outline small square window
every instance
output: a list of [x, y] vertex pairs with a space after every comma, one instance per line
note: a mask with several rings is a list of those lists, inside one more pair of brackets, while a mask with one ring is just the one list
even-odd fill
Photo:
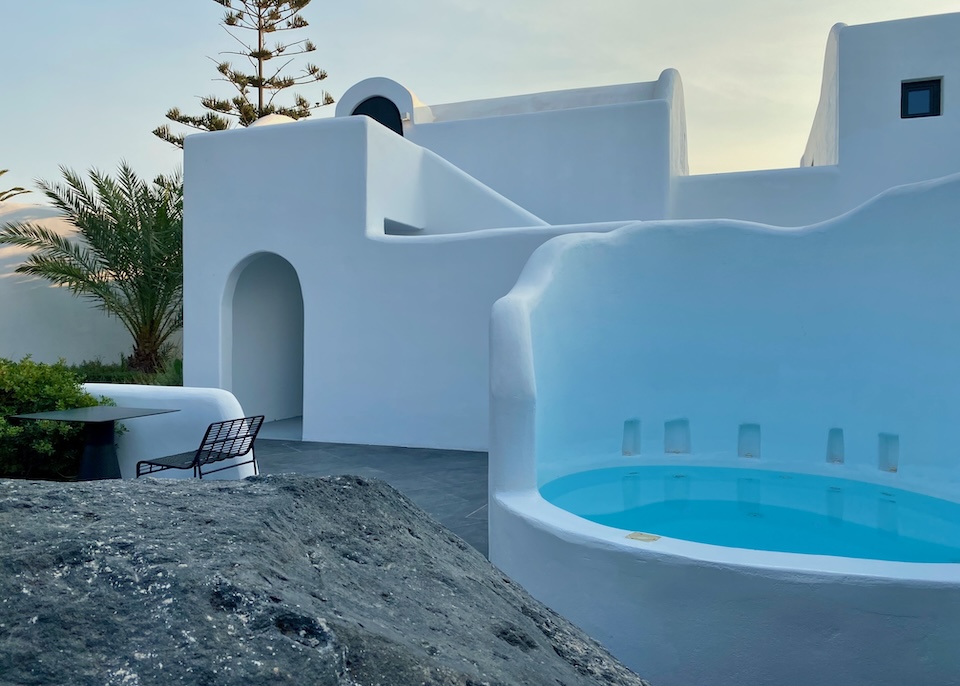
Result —
[[941, 78], [924, 80], [901, 82], [901, 118], [911, 118], [941, 115]]

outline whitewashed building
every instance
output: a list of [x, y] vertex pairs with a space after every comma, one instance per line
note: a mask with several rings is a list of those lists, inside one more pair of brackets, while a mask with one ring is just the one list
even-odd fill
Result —
[[[488, 440], [488, 324], [492, 303], [508, 291], [534, 248], [558, 234], [607, 231], [637, 220], [730, 218], [800, 227], [838, 216], [890, 187], [960, 171], [960, 113], [950, 105], [951, 83], [960, 77], [960, 13], [859, 26], [834, 26], [828, 38], [821, 100], [800, 167], [789, 169], [690, 176], [688, 172], [682, 83], [676, 71], [665, 70], [656, 81], [441, 105], [424, 105], [403, 85], [381, 78], [363, 81], [343, 94], [333, 118], [190, 136], [185, 145], [185, 382], [232, 390], [248, 413], [265, 413], [270, 420], [303, 416], [303, 439], [484, 450]], [[253, 159], [270, 173], [253, 182], [246, 170]]]

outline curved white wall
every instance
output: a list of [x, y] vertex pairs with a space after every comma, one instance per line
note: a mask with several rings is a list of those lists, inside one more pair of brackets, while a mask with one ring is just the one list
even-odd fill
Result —
[[[663, 539], [650, 543], [628, 540], [625, 532], [592, 524], [525, 494], [507, 493], [490, 502], [491, 561], [537, 598], [585, 630], [639, 675], [660, 686], [707, 684], [714, 686], [774, 685], [779, 686], [901, 686], [905, 684], [955, 684], [960, 667], [955, 645], [960, 635], [960, 583], [955, 564], [921, 565], [914, 563], [823, 565], [823, 557], [767, 553], [750, 556], [739, 550]], [[494, 537], [509, 538], [497, 545]]]
[[675, 176], [684, 176], [688, 174], [688, 147], [686, 125], [684, 92], [680, 75], [676, 69], [667, 69], [661, 74], [654, 87], [653, 98], [662, 100], [669, 103], [670, 115], [669, 133], [670, 145], [670, 175]]
[[[491, 337], [490, 559], [531, 593], [593, 634], [640, 674], [666, 686], [692, 683], [851, 684], [951, 683], [960, 669], [953, 643], [960, 638], [960, 573], [956, 564], [926, 565], [748, 551], [672, 540], [630, 541], [624, 532], [593, 524], [547, 504], [537, 487], [560, 475], [613, 465], [695, 461], [843, 474], [960, 500], [960, 470], [954, 433], [960, 414], [960, 272], [956, 268], [960, 237], [953, 218], [960, 214], [960, 174], [939, 180], [893, 189], [854, 212], [815, 226], [792, 230], [720, 220], [638, 224], [605, 234], [556, 237], [534, 253], [513, 290], [494, 306]], [[667, 454], [665, 422], [688, 419], [692, 454]], [[737, 458], [738, 427], [749, 422], [761, 427], [760, 459]], [[881, 471], [881, 434], [898, 436], [898, 472]], [[623, 457], [624, 421], [640, 420], [640, 454]], [[843, 429], [844, 464], [827, 464], [828, 432]]]
[[785, 460], [823, 461], [829, 427], [845, 428], [847, 465], [876, 467], [878, 433], [899, 434], [901, 475], [907, 476], [929, 468], [960, 472], [953, 450], [952, 427], [960, 415], [960, 308], [956, 307], [960, 273], [954, 266], [960, 243], [953, 219], [960, 211], [960, 174], [943, 179], [891, 190], [852, 213], [810, 228], [788, 230], [731, 222], [645, 223], [607, 235], [568, 236], [555, 240], [534, 256], [520, 283], [538, 274], [552, 283], [531, 306], [532, 350], [535, 362], [538, 460], [553, 467], [568, 459], [573, 467], [585, 456], [619, 452], [623, 420], [638, 416], [643, 423], [643, 452], [663, 452], [663, 422], [677, 418], [689, 418], [695, 452], [735, 452], [738, 424], [760, 423], [764, 436], [763, 455]]
[[[248, 416], [232, 394], [224, 390], [213, 388], [168, 387], [143, 385], [90, 383], [83, 385], [86, 391], [96, 396], [109, 398], [121, 407], [176, 409], [176, 412], [138, 418], [117, 422], [127, 429], [118, 436], [117, 451], [122, 478], [135, 478], [137, 461], [182, 453], [197, 449], [209, 423]], [[254, 471], [252, 463], [209, 475], [209, 479], [238, 479], [253, 475]], [[192, 470], [171, 469], [158, 473], [155, 478], [193, 478]]]
[[349, 88], [339, 99], [336, 105], [335, 112], [335, 117], [351, 116], [356, 108], [365, 101], [373, 97], [382, 97], [394, 103], [404, 120], [404, 129], [409, 130], [412, 121], [428, 123], [432, 118], [429, 107], [420, 102], [416, 95], [402, 85], [390, 79], [382, 77], [373, 77], [360, 82]]

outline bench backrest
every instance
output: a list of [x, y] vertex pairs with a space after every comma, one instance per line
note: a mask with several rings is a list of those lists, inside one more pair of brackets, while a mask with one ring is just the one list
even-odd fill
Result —
[[208, 428], [195, 455], [194, 462], [195, 467], [247, 454], [252, 448], [256, 437], [264, 421], [264, 415], [255, 416], [212, 423]]

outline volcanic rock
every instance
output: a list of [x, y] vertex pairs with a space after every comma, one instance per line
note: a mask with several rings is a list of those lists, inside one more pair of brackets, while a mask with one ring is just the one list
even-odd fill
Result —
[[645, 683], [574, 626], [533, 599], [476, 552], [383, 482], [353, 477], [312, 478], [280, 474], [237, 481], [162, 480], [106, 481], [67, 484], [3, 480], [0, 488], [0, 684], [217, 685], [285, 684], [346, 686], [579, 684], [640, 685]]

